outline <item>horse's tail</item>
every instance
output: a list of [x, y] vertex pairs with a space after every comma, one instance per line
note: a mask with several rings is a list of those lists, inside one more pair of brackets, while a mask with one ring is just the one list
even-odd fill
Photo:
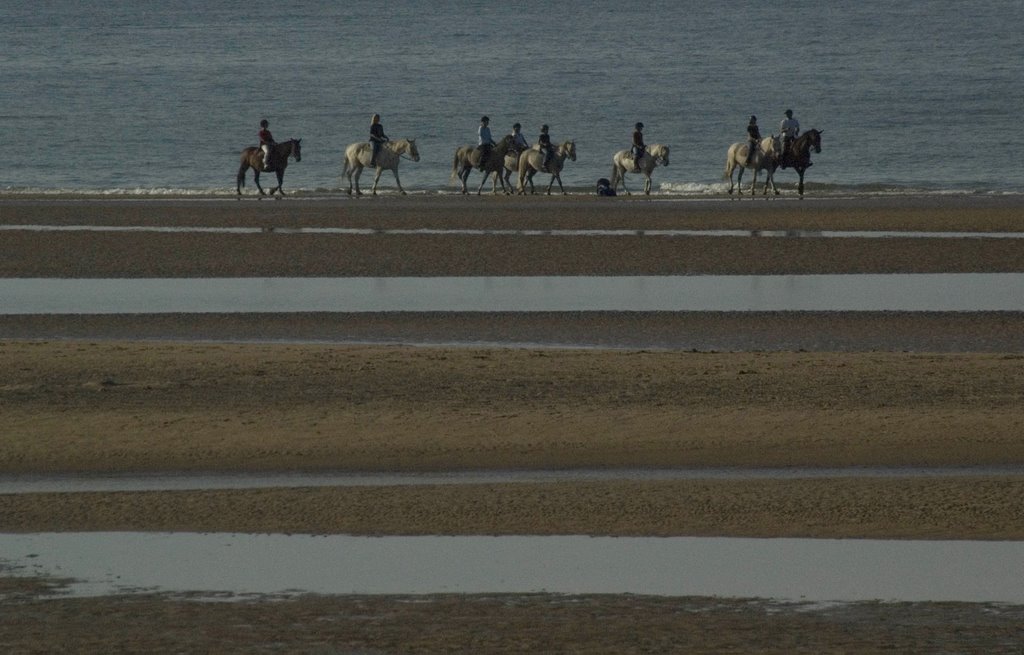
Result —
[[735, 159], [734, 154], [731, 147], [727, 155], [727, 159], [722, 177], [724, 179], [732, 177], [735, 165]]
[[343, 177], [348, 178], [351, 172], [350, 159], [347, 152], [343, 156], [343, 169], [342, 173]]
[[245, 186], [245, 174], [249, 167], [249, 165], [244, 156], [241, 160], [239, 169], [237, 174], [236, 181], [236, 186], [240, 188]]
[[450, 177], [450, 182], [455, 180], [458, 172], [460, 160], [460, 153], [458, 148], [454, 153], [453, 160], [452, 171]]

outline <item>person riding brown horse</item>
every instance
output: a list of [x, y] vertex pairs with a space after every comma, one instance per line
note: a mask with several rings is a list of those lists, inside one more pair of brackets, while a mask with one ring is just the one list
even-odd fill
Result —
[[[270, 146], [270, 158], [271, 166], [269, 170], [276, 173], [277, 186], [270, 189], [271, 196], [278, 191], [283, 197], [284, 193], [282, 187], [284, 172], [288, 164], [289, 157], [294, 157], [296, 162], [301, 161], [301, 139], [291, 139], [285, 142], [277, 143]], [[236, 193], [241, 196], [241, 189], [245, 184], [245, 175], [248, 169], [252, 168], [254, 172], [254, 181], [261, 195], [266, 195], [259, 181], [261, 171], [267, 172], [263, 165], [264, 155], [260, 146], [253, 146], [243, 149], [240, 156], [240, 164], [237, 176]]]
[[804, 172], [814, 164], [810, 160], [811, 151], [821, 153], [821, 135], [824, 130], [811, 129], [798, 137], [793, 141], [787, 154], [787, 164], [799, 174], [798, 192], [802, 198], [804, 191]]

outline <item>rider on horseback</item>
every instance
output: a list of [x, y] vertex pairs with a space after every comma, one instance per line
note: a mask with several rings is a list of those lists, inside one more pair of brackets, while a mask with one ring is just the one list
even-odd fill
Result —
[[554, 154], [554, 151], [549, 133], [549, 126], [545, 123], [541, 128], [541, 134], [539, 135], [537, 144], [538, 148], [544, 155], [544, 159], [542, 165], [542, 169], [547, 172], [549, 172], [548, 166]]
[[745, 164], [745, 166], [749, 166], [754, 154], [758, 148], [761, 138], [760, 132], [757, 123], [756, 116], [751, 115], [747, 128], [748, 139], [748, 149]]
[[489, 117], [485, 115], [481, 118], [478, 130], [478, 142], [477, 151], [479, 154], [479, 161], [478, 168], [482, 173], [485, 169], [485, 165], [495, 144], [493, 140], [489, 126]]
[[529, 148], [529, 144], [525, 137], [521, 131], [521, 124], [517, 122], [513, 125], [510, 144], [510, 151], [518, 160], [518, 157], [521, 153]]
[[268, 128], [269, 124], [268, 120], [264, 119], [260, 121], [260, 129], [258, 133], [260, 148], [263, 153], [263, 168], [264, 172], [272, 170], [270, 157], [271, 155], [271, 147], [276, 144]]
[[793, 111], [788, 108], [785, 112], [786, 118], [781, 121], [780, 128], [782, 139], [782, 152], [780, 160], [781, 168], [787, 168], [788, 161], [790, 154], [790, 148], [792, 143], [799, 134], [800, 128], [798, 120], [793, 117]]
[[384, 134], [383, 127], [380, 121], [380, 115], [375, 113], [372, 117], [371, 122], [369, 141], [372, 147], [372, 152], [369, 166], [373, 167], [376, 166], [376, 160], [383, 143], [389, 141], [388, 137]]
[[641, 173], [640, 162], [645, 152], [646, 147], [644, 143], [642, 131], [644, 127], [643, 122], [637, 122], [632, 137], [632, 149], [634, 160], [634, 173]]

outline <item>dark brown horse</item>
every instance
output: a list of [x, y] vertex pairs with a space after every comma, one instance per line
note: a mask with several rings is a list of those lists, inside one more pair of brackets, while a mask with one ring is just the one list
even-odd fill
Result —
[[816, 153], [821, 153], [821, 135], [824, 130], [811, 129], [798, 137], [791, 143], [789, 149], [784, 151], [781, 163], [796, 170], [799, 176], [798, 192], [802, 198], [804, 191], [804, 176], [806, 169], [813, 165], [810, 160], [811, 149]]
[[241, 195], [241, 189], [245, 184], [245, 176], [248, 169], [252, 168], [254, 172], [254, 180], [261, 196], [266, 194], [260, 184], [260, 172], [276, 172], [277, 186], [270, 189], [270, 196], [279, 191], [283, 197], [284, 193], [282, 187], [284, 172], [287, 167], [289, 157], [294, 157], [296, 162], [301, 161], [301, 139], [292, 139], [271, 146], [270, 167], [268, 171], [263, 168], [263, 151], [258, 147], [246, 147], [241, 154], [236, 187], [237, 194]]

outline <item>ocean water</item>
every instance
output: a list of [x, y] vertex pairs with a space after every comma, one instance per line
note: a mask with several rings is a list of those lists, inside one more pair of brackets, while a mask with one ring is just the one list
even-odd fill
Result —
[[[756, 113], [763, 133], [777, 132], [785, 108], [792, 108], [803, 127], [823, 129], [823, 147], [807, 177], [809, 193], [1019, 193], [1024, 187], [1019, 161], [1019, 112], [1024, 103], [1024, 2], [1012, 0], [965, 4], [952, 0], [905, 3], [858, 1], [720, 4], [682, 0], [494, 3], [481, 2], [295, 0], [286, 4], [262, 5], [232, 0], [115, 0], [86, 4], [59, 0], [0, 0], [0, 19], [5, 27], [0, 57], [0, 114], [8, 158], [0, 174], [0, 192], [234, 193], [239, 150], [255, 143], [259, 120], [266, 117], [277, 140], [302, 137], [303, 161], [289, 165], [284, 189], [310, 195], [340, 192], [341, 154], [348, 143], [365, 139], [371, 113], [380, 112], [388, 136], [417, 138], [422, 160], [401, 162], [400, 175], [408, 192], [456, 192], [450, 177], [454, 148], [475, 142], [479, 116], [488, 114], [496, 137], [518, 120], [532, 143], [542, 123], [549, 123], [554, 141], [575, 139], [580, 158], [567, 164], [562, 179], [574, 191], [589, 192], [597, 178], [609, 176], [612, 153], [628, 146], [633, 123], [644, 121], [646, 141], [671, 146], [671, 164], [655, 171], [654, 190], [660, 193], [721, 194], [726, 148], [744, 137], [748, 116]], [[796, 173], [780, 170], [777, 181], [791, 194]], [[383, 174], [382, 189], [395, 190], [390, 172]], [[474, 190], [481, 174], [473, 172], [469, 183]]]

